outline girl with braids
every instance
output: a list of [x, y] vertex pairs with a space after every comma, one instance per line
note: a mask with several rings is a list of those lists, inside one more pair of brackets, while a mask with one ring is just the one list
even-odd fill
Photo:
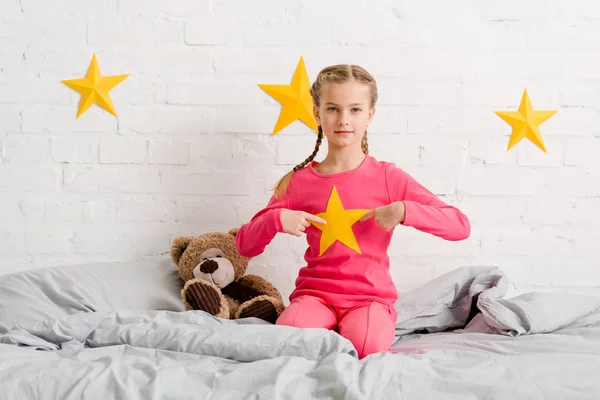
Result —
[[[336, 65], [323, 68], [310, 89], [314, 105], [314, 115], [319, 127], [314, 152], [280, 180], [268, 205], [238, 230], [236, 241], [239, 253], [245, 256], [258, 256], [279, 232], [297, 236], [306, 235], [308, 246], [304, 256], [307, 265], [300, 269], [295, 289], [290, 296], [290, 303], [275, 324], [307, 328], [323, 328], [335, 330], [354, 344], [360, 359], [370, 354], [391, 349], [395, 334], [397, 289], [391, 278], [387, 251], [395, 226], [411, 227], [450, 241], [464, 240], [470, 236], [470, 221], [460, 210], [443, 202], [406, 172], [389, 162], [379, 161], [368, 154], [367, 127], [372, 120], [378, 96], [376, 82], [367, 71], [356, 65]], [[321, 163], [314, 160], [324, 137], [328, 144], [328, 152]]]

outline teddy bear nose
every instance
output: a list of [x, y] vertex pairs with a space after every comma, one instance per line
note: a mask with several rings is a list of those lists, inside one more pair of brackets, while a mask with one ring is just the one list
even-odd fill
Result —
[[206, 274], [210, 274], [217, 270], [219, 266], [217, 262], [213, 260], [206, 260], [201, 264], [200, 269], [201, 272]]

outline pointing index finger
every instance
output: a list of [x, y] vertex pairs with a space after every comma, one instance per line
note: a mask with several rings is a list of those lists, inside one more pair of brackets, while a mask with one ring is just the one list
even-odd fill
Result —
[[375, 212], [374, 210], [371, 210], [369, 211], [361, 217], [360, 221], [362, 222], [369, 219], [370, 218], [374, 216]]
[[309, 220], [322, 224], [326, 224], [327, 222], [323, 219], [319, 217], [312, 214], [306, 213], [304, 213], [304, 217]]

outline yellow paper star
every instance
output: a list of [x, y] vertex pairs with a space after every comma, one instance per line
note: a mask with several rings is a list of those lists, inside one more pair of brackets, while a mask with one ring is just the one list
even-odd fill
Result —
[[336, 187], [334, 186], [327, 204], [326, 212], [316, 215], [324, 220], [328, 223], [324, 225], [316, 222], [310, 222], [316, 227], [322, 231], [320, 242], [320, 256], [337, 240], [361, 255], [361, 251], [352, 230], [352, 226], [365, 214], [370, 211], [367, 209], [352, 209], [346, 210], [344, 209], [337, 191]]
[[534, 111], [526, 89], [525, 88], [522, 98], [519, 111], [495, 111], [496, 114], [513, 127], [507, 150], [508, 151], [520, 141], [526, 137], [543, 151], [547, 152], [545, 145], [540, 132], [539, 125], [540, 125], [554, 115], [557, 112], [553, 110], [545, 111]]
[[98, 105], [116, 117], [117, 115], [108, 92], [129, 76], [129, 74], [110, 76], [102, 76], [98, 65], [95, 52], [88, 69], [86, 78], [66, 80], [62, 81], [65, 85], [81, 94], [81, 99], [79, 104], [79, 108], [76, 119], [94, 104]]
[[303, 122], [315, 131], [319, 130], [313, 114], [313, 102], [310, 93], [310, 82], [303, 58], [301, 57], [294, 74], [290, 85], [282, 85], [260, 84], [258, 86], [280, 103], [282, 107], [280, 114], [273, 131], [272, 135], [276, 134], [294, 121], [299, 120]]

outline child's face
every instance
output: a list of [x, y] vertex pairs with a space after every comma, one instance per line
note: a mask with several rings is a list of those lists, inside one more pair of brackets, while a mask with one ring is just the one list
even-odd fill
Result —
[[375, 109], [370, 107], [371, 97], [368, 85], [357, 82], [352, 81], [342, 84], [327, 84], [323, 86], [320, 101], [320, 106], [314, 110], [316, 121], [321, 127], [330, 147], [336, 147], [359, 146], [367, 126], [372, 121]]

